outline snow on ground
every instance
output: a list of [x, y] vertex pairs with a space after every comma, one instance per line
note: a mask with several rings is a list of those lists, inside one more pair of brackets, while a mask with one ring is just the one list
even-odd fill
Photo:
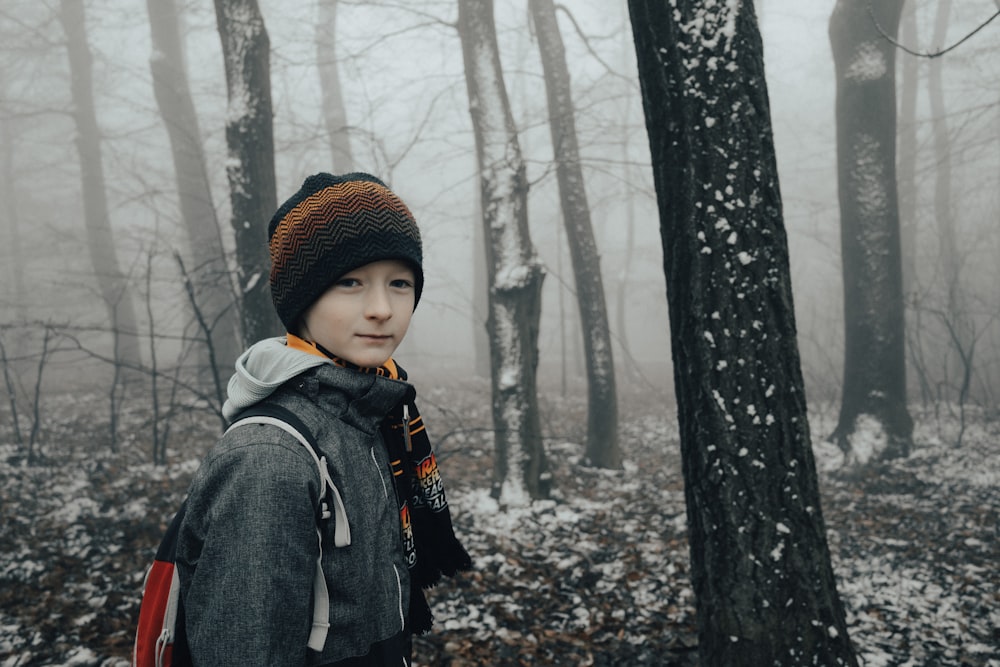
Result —
[[[488, 387], [479, 385], [429, 392], [421, 404], [430, 429], [440, 440], [438, 452], [458, 530], [473, 556], [477, 569], [430, 591], [437, 629], [414, 643], [418, 665], [696, 665], [694, 602], [689, 582], [683, 489], [673, 409], [629, 399], [622, 417], [622, 444], [628, 461], [623, 472], [600, 471], [582, 466], [583, 400], [546, 396], [542, 404], [548, 451], [558, 491], [553, 500], [502, 511], [488, 495], [491, 462]], [[820, 413], [812, 422], [829, 539], [853, 641], [865, 666], [942, 665], [1000, 667], [1000, 550], [997, 531], [1000, 502], [1000, 424], [978, 417], [966, 432], [961, 450], [953, 448], [955, 422], [917, 415], [916, 447], [910, 458], [845, 474], [826, 470], [838, 453], [819, 439], [829, 430]], [[144, 567], [217, 425], [210, 417], [176, 425], [169, 469], [145, 464], [146, 453], [135, 446], [115, 455], [104, 450], [95, 406], [83, 403], [58, 410], [65, 423], [49, 424], [43, 433], [43, 463], [24, 467], [7, 431], [0, 431], [0, 665], [127, 665]], [[149, 430], [142, 415], [134, 414], [128, 427], [140, 435]]]

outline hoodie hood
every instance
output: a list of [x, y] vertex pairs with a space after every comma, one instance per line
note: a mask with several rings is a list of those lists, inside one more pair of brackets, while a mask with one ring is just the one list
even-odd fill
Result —
[[287, 346], [285, 337], [276, 337], [262, 340], [252, 345], [237, 359], [234, 375], [230, 378], [227, 389], [227, 399], [223, 407], [223, 415], [228, 421], [243, 410], [265, 399], [284, 383], [308, 369], [326, 364], [333, 364], [330, 360]]

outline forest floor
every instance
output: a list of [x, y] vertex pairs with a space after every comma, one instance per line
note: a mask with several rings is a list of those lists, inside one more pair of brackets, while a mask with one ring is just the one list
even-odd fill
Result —
[[[416, 665], [697, 665], [694, 602], [689, 580], [683, 485], [673, 403], [648, 397], [625, 400], [620, 440], [627, 460], [623, 472], [600, 471], [581, 465], [585, 421], [583, 399], [546, 396], [542, 398], [543, 423], [557, 490], [552, 500], [501, 513], [488, 493], [491, 463], [488, 386], [480, 384], [422, 393], [421, 406], [437, 448], [457, 528], [475, 562], [475, 571], [444, 582], [428, 594], [436, 616], [435, 631], [415, 641]], [[219, 423], [197, 413], [172, 421], [170, 466], [149, 465], [148, 414], [136, 404], [122, 416], [123, 431], [133, 434], [111, 454], [101, 423], [107, 421], [97, 397], [47, 397], [41, 439], [42, 462], [28, 467], [13, 443], [9, 414], [0, 419], [0, 667], [46, 665], [127, 666], [144, 572], [164, 528]], [[873, 466], [849, 476], [832, 471], [839, 452], [821, 439], [831, 427], [829, 410], [811, 416], [828, 538], [851, 635], [862, 663], [868, 667], [942, 665], [1000, 667], [1000, 423], [977, 418], [967, 428], [961, 448], [955, 448], [955, 422], [951, 417], [917, 414], [916, 448], [908, 459]]]

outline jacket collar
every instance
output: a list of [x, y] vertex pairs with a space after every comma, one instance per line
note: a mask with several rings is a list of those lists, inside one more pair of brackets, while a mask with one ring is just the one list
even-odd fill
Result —
[[341, 419], [350, 425], [368, 433], [374, 433], [385, 418], [394, 408], [404, 402], [412, 402], [415, 396], [415, 390], [409, 383], [374, 374], [368, 374], [352, 369], [325, 363], [306, 372], [298, 388], [322, 405], [326, 404], [337, 411]]
[[[356, 426], [370, 432], [403, 399], [411, 401], [415, 392], [409, 384], [360, 369], [351, 369], [338, 366], [328, 358], [286, 343], [285, 337], [265, 339], [251, 346], [237, 361], [236, 371], [229, 381], [227, 390], [228, 398], [223, 408], [223, 415], [229, 420], [243, 410], [265, 399], [293, 378], [300, 378], [295, 388], [314, 399], [337, 404], [328, 406]], [[377, 417], [374, 427], [361, 425]]]

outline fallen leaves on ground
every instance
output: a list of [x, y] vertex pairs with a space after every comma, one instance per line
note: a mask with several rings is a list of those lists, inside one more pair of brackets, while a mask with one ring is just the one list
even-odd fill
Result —
[[[547, 450], [554, 477], [554, 498], [525, 507], [499, 508], [488, 492], [492, 463], [488, 387], [479, 385], [430, 392], [424, 410], [430, 430], [440, 438], [438, 452], [457, 528], [474, 559], [475, 569], [428, 592], [436, 617], [435, 631], [414, 641], [418, 665], [697, 665], [697, 645], [693, 595], [689, 581], [683, 484], [673, 409], [630, 400], [620, 427], [626, 463], [622, 471], [603, 471], [583, 464], [583, 399], [542, 397]], [[135, 440], [114, 454], [97, 445], [94, 406], [77, 398], [43, 433], [41, 464], [25, 466], [9, 432], [0, 433], [0, 581], [0, 665], [127, 665], [145, 567], [218, 425], [212, 418], [191, 416], [174, 425], [169, 467], [148, 465], [149, 446], [142, 443], [149, 416], [133, 409], [123, 427]], [[851, 635], [863, 664], [869, 667], [914, 665], [1000, 666], [1000, 587], [998, 534], [1000, 425], [981, 419], [965, 434], [963, 448], [953, 449], [938, 420], [918, 418], [916, 445], [911, 457], [847, 474], [826, 471], [821, 474], [824, 516]], [[819, 468], [837, 455], [821, 438], [824, 426], [819, 416], [812, 425]]]

